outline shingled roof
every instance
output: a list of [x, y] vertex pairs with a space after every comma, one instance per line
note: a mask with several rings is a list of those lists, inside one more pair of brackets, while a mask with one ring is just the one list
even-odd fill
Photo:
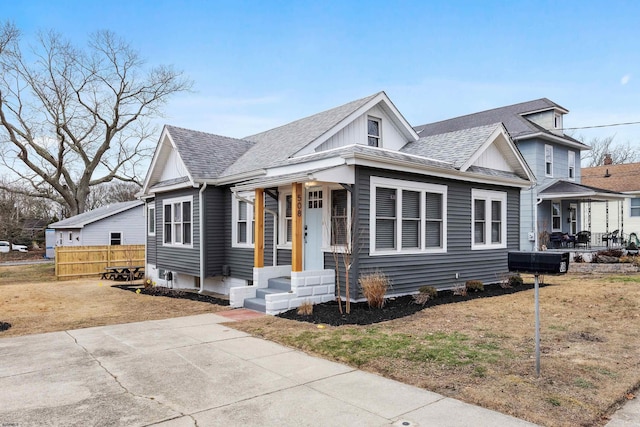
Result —
[[119, 202], [98, 208], [73, 216], [57, 222], [50, 224], [48, 228], [59, 229], [82, 228], [86, 225], [114, 215], [143, 205], [142, 200], [135, 200], [133, 201]]
[[640, 163], [630, 163], [626, 164], [616, 164], [584, 168], [581, 171], [581, 183], [619, 192], [635, 192], [640, 191]]
[[285, 160], [330, 130], [346, 117], [380, 94], [380, 92], [345, 104], [261, 133], [245, 137], [244, 140], [253, 142], [256, 144], [248, 150], [232, 165], [223, 173], [224, 177], [250, 171], [269, 167]]
[[512, 139], [516, 139], [534, 134], [543, 133], [555, 137], [560, 137], [572, 143], [583, 145], [587, 149], [588, 147], [577, 140], [566, 135], [557, 135], [527, 119], [522, 116], [523, 114], [553, 109], [567, 110], [546, 98], [541, 98], [536, 100], [510, 105], [458, 117], [433, 123], [418, 126], [414, 128], [421, 137], [425, 137], [489, 125], [495, 123], [502, 122]]
[[167, 125], [166, 128], [176, 146], [181, 157], [191, 176], [195, 180], [217, 178], [243, 154], [253, 146], [254, 142], [197, 131]]

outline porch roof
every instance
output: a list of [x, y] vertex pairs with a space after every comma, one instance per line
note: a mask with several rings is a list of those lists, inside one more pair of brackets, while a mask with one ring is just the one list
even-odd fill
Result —
[[576, 199], [588, 201], [612, 201], [623, 200], [626, 196], [620, 193], [608, 190], [567, 181], [559, 180], [538, 192], [538, 198], [544, 200], [561, 200], [565, 199], [576, 200]]

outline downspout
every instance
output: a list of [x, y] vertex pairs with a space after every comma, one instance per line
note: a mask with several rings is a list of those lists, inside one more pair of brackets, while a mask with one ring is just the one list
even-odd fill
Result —
[[[264, 211], [274, 216], [273, 240], [273, 248], [272, 252], [273, 264], [274, 268], [277, 264], [277, 237], [276, 233], [277, 229], [277, 219], [278, 215], [277, 212], [271, 210], [265, 207]], [[253, 206], [255, 206], [254, 201], [243, 197], [238, 194], [237, 190], [231, 190], [235, 198]]]
[[535, 205], [534, 214], [535, 221], [534, 228], [534, 232], [535, 244], [534, 251], [538, 251], [539, 246], [538, 243], [539, 243], [538, 238], [537, 219], [537, 215], [538, 207], [543, 201], [543, 199], [538, 199]]
[[200, 294], [204, 292], [205, 266], [204, 268], [204, 246], [204, 228], [203, 224], [204, 218], [204, 210], [203, 206], [204, 196], [204, 192], [207, 187], [206, 181], [202, 186], [199, 191], [199, 218], [200, 238], [199, 245], [200, 267], [200, 288], [198, 292]]

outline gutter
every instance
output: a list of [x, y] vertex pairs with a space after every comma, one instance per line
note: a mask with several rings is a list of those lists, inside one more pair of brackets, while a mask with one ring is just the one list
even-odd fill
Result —
[[202, 231], [204, 230], [203, 223], [204, 218], [203, 199], [204, 198], [203, 194], [207, 187], [206, 181], [202, 186], [199, 191], [199, 217], [200, 237], [199, 241], [200, 273], [200, 288], [198, 292], [201, 295], [204, 291], [205, 268], [204, 265], [204, 237], [205, 233]]

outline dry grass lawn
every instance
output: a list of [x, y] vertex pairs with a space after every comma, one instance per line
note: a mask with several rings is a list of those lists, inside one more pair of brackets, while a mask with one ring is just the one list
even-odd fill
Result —
[[5, 337], [106, 325], [168, 318], [228, 310], [228, 307], [188, 300], [142, 295], [112, 287], [115, 282], [107, 280], [85, 279], [66, 281], [55, 281], [53, 264], [39, 264], [27, 266], [0, 266], [0, 322], [8, 322], [13, 326], [0, 334], [0, 338]]
[[[640, 275], [622, 276], [566, 276], [545, 278], [549, 285], [540, 289], [541, 313], [541, 377], [535, 377], [534, 336], [534, 290], [487, 299], [430, 307], [411, 317], [365, 327], [349, 326], [319, 328], [313, 325], [268, 316], [233, 325], [250, 333], [394, 379], [547, 426], [600, 426], [607, 422], [607, 417], [640, 383]], [[533, 283], [533, 277], [525, 277], [526, 282]]]

